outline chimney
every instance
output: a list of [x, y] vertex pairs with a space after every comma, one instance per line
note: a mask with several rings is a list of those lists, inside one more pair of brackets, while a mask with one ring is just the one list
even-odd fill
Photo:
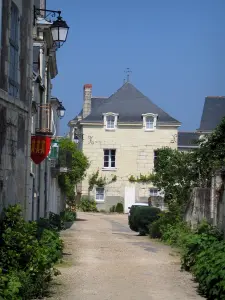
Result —
[[86, 118], [91, 112], [91, 105], [92, 89], [92, 84], [86, 84], [84, 85], [83, 102], [83, 118]]

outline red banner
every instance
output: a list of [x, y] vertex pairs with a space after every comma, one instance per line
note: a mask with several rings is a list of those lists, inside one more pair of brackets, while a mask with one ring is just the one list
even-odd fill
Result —
[[35, 164], [40, 164], [48, 155], [50, 151], [51, 141], [51, 137], [45, 136], [32, 136], [31, 139], [31, 158]]

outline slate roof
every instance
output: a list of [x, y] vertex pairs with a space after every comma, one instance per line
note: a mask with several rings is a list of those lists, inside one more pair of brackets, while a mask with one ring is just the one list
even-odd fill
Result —
[[[91, 100], [91, 111], [93, 112], [95, 110], [101, 105], [109, 98], [105, 97], [92, 97]], [[81, 109], [80, 113], [72, 120], [77, 120], [78, 115], [79, 116], [82, 116], [83, 113], [83, 109]]]
[[205, 98], [205, 101], [201, 120], [200, 125], [199, 131], [207, 132], [209, 131], [213, 131], [220, 122], [225, 115], [225, 96], [209, 96]]
[[175, 119], [165, 112], [144, 95], [130, 83], [127, 82], [115, 93], [108, 98], [103, 100], [100, 98], [92, 101], [93, 108], [90, 114], [86, 118], [82, 120], [82, 123], [97, 122], [102, 122], [102, 114], [109, 112], [118, 113], [119, 117], [118, 121], [126, 123], [127, 122], [135, 123], [142, 122], [142, 114], [151, 113], [158, 114], [158, 123], [161, 123], [178, 125], [181, 123]]
[[198, 132], [180, 132], [182, 131], [178, 132], [178, 147], [194, 147], [198, 146], [197, 143], [198, 140], [201, 134]]

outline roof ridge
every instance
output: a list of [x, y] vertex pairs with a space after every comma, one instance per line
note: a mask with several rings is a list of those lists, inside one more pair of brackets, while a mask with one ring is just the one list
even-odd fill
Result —
[[225, 96], [207, 96], [204, 98], [225, 98]]
[[91, 99], [108, 99], [108, 97], [102, 96], [92, 96]]

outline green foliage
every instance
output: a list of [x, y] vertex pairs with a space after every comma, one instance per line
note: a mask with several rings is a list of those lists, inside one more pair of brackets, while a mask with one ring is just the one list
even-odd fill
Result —
[[110, 175], [113, 177], [109, 180], [105, 177], [107, 176], [101, 177], [103, 176], [99, 176], [99, 170], [96, 171], [96, 172], [92, 174], [89, 178], [89, 191], [92, 191], [94, 187], [95, 186], [100, 187], [104, 187], [106, 185], [116, 181], [117, 180], [117, 176], [115, 175]]
[[122, 203], [120, 202], [118, 202], [115, 208], [115, 212], [119, 213], [123, 213], [124, 212], [124, 208]]
[[[135, 179], [136, 182], [140, 182], [145, 183], [152, 182], [154, 186], [165, 192], [165, 200], [169, 206], [174, 202], [179, 205], [181, 212], [186, 206], [186, 204], [189, 199], [191, 190], [197, 184], [199, 175], [196, 166], [194, 162], [194, 154], [191, 152], [181, 152], [177, 150], [172, 149], [168, 147], [157, 149], [157, 163], [155, 167], [154, 173], [147, 175], [141, 175]], [[128, 179], [134, 181], [134, 177], [132, 176]]]
[[201, 140], [199, 144], [200, 146], [195, 153], [195, 159], [196, 165], [199, 171], [199, 177], [202, 185], [209, 185], [211, 180], [211, 176], [215, 171], [219, 169], [224, 168], [225, 156], [224, 148], [225, 146], [225, 116], [221, 122], [212, 133], [207, 135], [203, 138]]
[[96, 202], [95, 200], [88, 197], [82, 197], [78, 207], [78, 209], [84, 212], [96, 212], [98, 211]]
[[37, 296], [42, 296], [47, 286], [53, 275], [57, 273], [54, 269], [54, 265], [62, 255], [62, 251], [63, 245], [58, 233], [56, 231], [44, 229], [40, 230], [36, 222], [26, 222], [21, 215], [21, 208], [16, 204], [15, 206], [9, 206], [7, 210], [5, 210], [0, 223], [0, 299], [30, 299]]
[[110, 212], [115, 212], [116, 210], [116, 206], [114, 205], [110, 208]]
[[202, 294], [208, 298], [206, 299], [218, 300], [225, 299], [225, 271], [224, 267], [225, 263], [225, 241], [214, 241], [210, 243], [210, 239], [208, 241], [197, 255], [196, 258], [195, 264], [192, 269], [192, 271], [196, 279], [199, 283], [199, 289]]
[[136, 182], [136, 178], [132, 175], [128, 178], [129, 182], [132, 182], [130, 183]]
[[[179, 221], [175, 222], [171, 219], [169, 223], [165, 222], [164, 226], [162, 226], [165, 220], [166, 213], [162, 216], [162, 220], [155, 221], [162, 224], [160, 226], [160, 232], [164, 241], [181, 249], [181, 258], [182, 268], [193, 273], [196, 280], [199, 284], [199, 290], [207, 299], [216, 300], [225, 299], [225, 241], [224, 241], [221, 233], [214, 227], [209, 224], [204, 220], [199, 224], [195, 230], [191, 230], [186, 223]], [[167, 215], [167, 222], [169, 219]]]
[[130, 212], [129, 225], [131, 230], [138, 232], [142, 235], [144, 235], [148, 233], [149, 231], [149, 226], [152, 222], [156, 221], [159, 217], [159, 214], [161, 210], [158, 208], [146, 206], [138, 206], [133, 209], [131, 208]]
[[63, 173], [58, 176], [58, 180], [60, 188], [65, 192], [68, 202], [69, 206], [70, 205], [74, 204], [75, 194], [74, 189], [76, 184], [83, 180], [84, 176], [85, 178], [85, 173], [89, 166], [89, 162], [86, 156], [79, 150], [78, 149], [76, 144], [72, 142], [69, 138], [63, 138], [59, 140], [59, 146], [62, 153], [65, 152], [69, 151], [72, 155], [72, 164], [71, 168], [68, 173]]
[[65, 222], [71, 222], [75, 221], [77, 216], [76, 212], [67, 210], [63, 212], [60, 214], [60, 216], [64, 223]]
[[153, 177], [153, 175], [152, 174], [146, 175], [140, 174], [138, 178], [137, 176], [136, 178], [132, 175], [128, 178], [129, 182], [135, 182], [148, 183], [152, 181]]

